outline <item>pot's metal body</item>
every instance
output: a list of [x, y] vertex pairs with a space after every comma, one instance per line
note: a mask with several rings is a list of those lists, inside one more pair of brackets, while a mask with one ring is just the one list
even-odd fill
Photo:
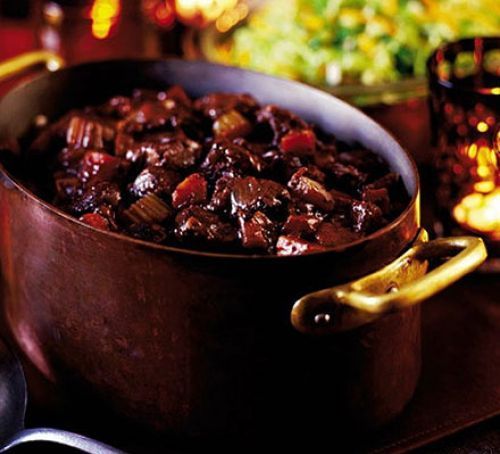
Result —
[[391, 225], [363, 240], [338, 250], [301, 257], [241, 257], [199, 253], [162, 247], [92, 229], [49, 206], [16, 182], [4, 169], [0, 170], [1, 257], [5, 309], [12, 332], [22, 350], [45, 376], [64, 386], [84, 384], [124, 414], [157, 428], [195, 436], [242, 436], [276, 430], [276, 420], [289, 431], [324, 421], [331, 430], [332, 422], [359, 422], [365, 427], [376, 427], [398, 414], [414, 392], [420, 370], [420, 314], [418, 306], [397, 311], [348, 332], [317, 338], [296, 332], [289, 321], [292, 305], [301, 295], [370, 273], [391, 261], [413, 242], [419, 229], [417, 172], [410, 158], [386, 132], [358, 111], [328, 95], [302, 85], [236, 69], [200, 63], [118, 61], [84, 65], [48, 74], [8, 94], [0, 104], [0, 140], [22, 137], [38, 113], [54, 118], [73, 107], [100, 101], [113, 94], [130, 92], [135, 87], [159, 88], [177, 82], [194, 95], [215, 91], [250, 92], [263, 102], [272, 102], [290, 109], [348, 141], [358, 141], [384, 156], [402, 177], [413, 199], [407, 210]]

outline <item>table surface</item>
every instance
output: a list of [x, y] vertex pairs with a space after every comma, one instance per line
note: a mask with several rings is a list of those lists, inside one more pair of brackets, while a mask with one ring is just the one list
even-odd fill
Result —
[[[431, 178], [429, 178], [428, 165], [431, 156], [428, 144], [429, 133], [427, 125], [428, 118], [422, 102], [412, 102], [391, 111], [386, 108], [370, 109], [368, 113], [383, 124], [405, 143], [413, 154], [422, 171], [423, 195], [423, 224], [432, 231], [434, 223], [432, 200]], [[495, 417], [478, 425], [419, 449], [423, 453], [487, 453], [500, 452], [500, 417]], [[483, 286], [484, 276], [474, 275], [454, 285], [436, 298], [441, 304], [452, 301], [458, 306], [467, 299], [472, 297], [478, 304], [492, 308], [498, 313], [500, 309], [500, 280], [497, 275], [486, 278], [490, 284]], [[0, 61], [5, 59], [36, 48], [39, 42], [33, 20], [8, 21], [0, 18]], [[119, 40], [108, 43], [95, 43], [92, 37], [87, 37], [92, 45], [87, 47], [90, 53], [80, 52], [68, 52], [70, 62], [89, 59], [95, 54], [96, 46], [102, 45], [99, 57], [116, 56], [116, 49], [124, 50]], [[0, 95], [12, 86], [13, 82], [0, 85]], [[500, 388], [500, 373], [496, 384]], [[131, 55], [137, 55], [137, 47]], [[433, 304], [432, 300], [426, 304]], [[152, 51], [150, 46], [148, 52]]]

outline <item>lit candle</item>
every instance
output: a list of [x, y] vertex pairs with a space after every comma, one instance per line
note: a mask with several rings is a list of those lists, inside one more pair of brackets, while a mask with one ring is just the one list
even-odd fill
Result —
[[462, 40], [442, 47], [431, 57], [428, 64], [431, 95], [432, 118], [437, 148], [436, 165], [439, 179], [438, 200], [443, 212], [447, 212], [448, 217], [463, 230], [476, 233], [491, 242], [500, 241], [500, 171], [499, 167], [500, 153], [500, 61], [498, 57], [500, 50], [500, 38], [478, 38]]

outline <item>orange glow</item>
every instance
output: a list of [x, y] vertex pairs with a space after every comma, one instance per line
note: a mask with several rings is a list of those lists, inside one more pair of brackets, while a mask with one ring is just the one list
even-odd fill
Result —
[[245, 7], [238, 7], [238, 0], [176, 0], [175, 3], [177, 13], [180, 19], [191, 23], [195, 23], [202, 25], [216, 21], [217, 19], [225, 14], [229, 14], [229, 18], [228, 21], [231, 22], [241, 15], [246, 15], [247, 11]]
[[481, 234], [485, 234], [494, 240], [500, 240], [500, 188], [496, 188], [495, 190], [487, 194], [473, 193], [466, 196], [453, 208], [453, 216], [460, 224]]
[[491, 240], [500, 240], [500, 188], [498, 185], [500, 178], [497, 155], [495, 151], [484, 145], [479, 146], [475, 143], [465, 148], [464, 155], [473, 162], [473, 167], [475, 176], [475, 180], [471, 185], [469, 193], [465, 194], [454, 207], [452, 211], [453, 216], [458, 223], [464, 227], [477, 233], [488, 236]]
[[142, 5], [143, 11], [146, 16], [151, 21], [155, 24], [163, 28], [168, 28], [172, 26], [175, 21], [175, 17], [174, 0], [143, 0]]
[[244, 3], [240, 3], [233, 9], [226, 10], [223, 14], [218, 17], [216, 21], [216, 27], [218, 31], [223, 33], [228, 31], [244, 19], [245, 19], [249, 12], [248, 6]]
[[486, 132], [489, 128], [488, 124], [486, 122], [482, 121], [477, 124], [477, 130], [480, 132]]
[[155, 10], [154, 15], [156, 22], [161, 26], [167, 27], [173, 24], [175, 16], [173, 9], [168, 2], [161, 2]]
[[92, 21], [92, 34], [97, 39], [106, 39], [110, 34], [112, 27], [117, 21], [120, 14], [121, 8], [120, 0], [94, 0], [93, 4], [90, 11], [90, 17]]

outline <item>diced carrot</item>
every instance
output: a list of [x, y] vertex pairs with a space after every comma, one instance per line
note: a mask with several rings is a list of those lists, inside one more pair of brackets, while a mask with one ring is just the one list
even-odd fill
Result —
[[175, 208], [179, 208], [204, 201], [207, 197], [207, 183], [204, 177], [198, 173], [194, 173], [185, 178], [176, 188], [172, 195], [172, 204]]
[[80, 217], [80, 221], [84, 222], [84, 223], [93, 227], [96, 228], [104, 230], [109, 230], [109, 227], [108, 222], [104, 217], [99, 214], [95, 213], [87, 213]]
[[307, 129], [302, 130], [297, 130], [291, 131], [281, 138], [280, 143], [280, 149], [285, 153], [300, 155], [309, 155], [314, 153], [316, 145], [316, 137], [314, 131]]

